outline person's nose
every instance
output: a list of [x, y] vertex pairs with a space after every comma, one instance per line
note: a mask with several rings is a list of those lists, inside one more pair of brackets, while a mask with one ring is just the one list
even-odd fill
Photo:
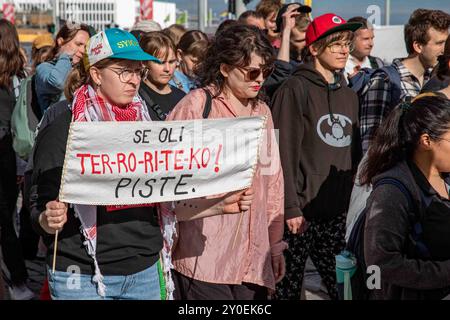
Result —
[[263, 72], [261, 71], [258, 76], [255, 80], [255, 83], [256, 81], [259, 85], [260, 84], [264, 81]]
[[163, 64], [163, 71], [165, 72], [169, 72], [170, 70], [170, 64], [171, 63], [167, 62]]
[[140, 75], [137, 73], [132, 73], [132, 75], [130, 79], [129, 83], [134, 84], [132, 85], [136, 86], [140, 83], [141, 79]]

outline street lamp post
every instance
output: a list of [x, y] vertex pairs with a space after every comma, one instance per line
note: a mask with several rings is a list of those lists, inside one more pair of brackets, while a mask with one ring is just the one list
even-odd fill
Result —
[[199, 30], [203, 32], [205, 31], [206, 26], [207, 8], [207, 0], [198, 0], [198, 22]]
[[385, 19], [386, 23], [385, 23], [387, 26], [390, 25], [391, 6], [391, 2], [390, 0], [386, 0], [386, 15]]
[[59, 0], [53, 0], [53, 20], [55, 25], [55, 29], [56, 33], [60, 28], [59, 21]]

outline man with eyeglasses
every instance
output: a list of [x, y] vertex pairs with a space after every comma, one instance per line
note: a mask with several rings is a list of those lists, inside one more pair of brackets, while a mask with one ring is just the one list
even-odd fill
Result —
[[342, 18], [334, 14], [325, 14], [314, 19], [309, 25], [306, 31], [306, 44], [307, 52], [303, 63], [299, 65], [290, 78], [276, 91], [272, 100], [272, 111], [275, 128], [279, 130], [280, 153], [284, 176], [285, 190], [285, 215], [286, 225], [284, 237], [290, 248], [285, 252], [286, 262], [286, 275], [277, 288], [277, 299], [299, 300], [301, 291], [306, 260], [310, 257], [318, 271], [327, 289], [330, 298], [337, 299], [335, 268], [335, 257], [345, 245], [345, 216], [352, 186], [352, 178], [359, 160], [358, 113], [358, 100], [356, 94], [346, 86], [341, 71], [345, 66], [352, 46], [353, 32], [362, 25], [357, 23], [348, 23]]

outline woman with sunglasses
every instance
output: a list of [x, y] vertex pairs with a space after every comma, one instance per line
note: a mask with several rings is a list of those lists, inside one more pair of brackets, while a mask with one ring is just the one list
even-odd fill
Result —
[[149, 108], [152, 120], [164, 120], [168, 114], [185, 95], [183, 91], [173, 86], [169, 83], [172, 79], [178, 63], [175, 46], [170, 38], [162, 32], [157, 31], [147, 33], [141, 37], [140, 46], [145, 52], [158, 58], [160, 62], [150, 61], [145, 64], [148, 71], [147, 75], [142, 80], [139, 93], [146, 103]]
[[372, 184], [374, 188], [367, 201], [364, 237], [364, 255], [367, 266], [375, 265], [379, 267], [381, 286], [379, 290], [370, 290], [370, 299], [394, 300], [444, 299], [450, 292], [450, 199], [449, 195], [450, 185], [449, 173], [450, 169], [450, 102], [442, 93], [427, 93], [415, 97], [411, 103], [405, 102], [394, 108], [379, 129], [376, 137], [368, 151], [368, 158], [364, 164], [359, 178], [362, 184]]
[[285, 216], [288, 229], [284, 235], [289, 244], [286, 259], [288, 273], [278, 287], [277, 297], [281, 299], [299, 300], [301, 292], [306, 259], [310, 256], [328, 290], [329, 296], [333, 299], [337, 298], [335, 286], [335, 255], [339, 253], [344, 246], [346, 214], [352, 187], [352, 179], [360, 157], [358, 133], [358, 102], [356, 94], [346, 86], [340, 71], [345, 67], [351, 48], [353, 33], [361, 24], [347, 24], [343, 18], [333, 14], [326, 14], [318, 17], [310, 23], [306, 31], [306, 44], [304, 61], [293, 74], [275, 93], [272, 103], [272, 109], [275, 127], [280, 129], [280, 150], [285, 182]]
[[[260, 33], [256, 27], [239, 25], [234, 25], [218, 33], [208, 49], [205, 60], [199, 65], [198, 74], [202, 88], [191, 91], [172, 111], [167, 120], [202, 119], [207, 93], [212, 96], [212, 107], [208, 118], [229, 118], [255, 116], [267, 116], [267, 134], [262, 146], [267, 152], [264, 156], [272, 170], [264, 171], [260, 163], [257, 165], [251, 188], [238, 193], [241, 197], [240, 206], [235, 209], [235, 214], [220, 215], [196, 220], [179, 222], [177, 243], [173, 249], [173, 257], [175, 288], [175, 296], [179, 299], [267, 299], [268, 289], [275, 289], [275, 284], [284, 276], [284, 261], [283, 252], [286, 244], [282, 241], [283, 227], [283, 181], [282, 172], [279, 162], [278, 147], [272, 131], [273, 127], [270, 111], [261, 98], [261, 85], [270, 74], [274, 59], [273, 50], [267, 38]], [[196, 199], [170, 204], [167, 209], [178, 216], [187, 210], [195, 211], [195, 206], [209, 206], [211, 210], [223, 211], [220, 205], [213, 205], [222, 196], [218, 195], [212, 199]]]

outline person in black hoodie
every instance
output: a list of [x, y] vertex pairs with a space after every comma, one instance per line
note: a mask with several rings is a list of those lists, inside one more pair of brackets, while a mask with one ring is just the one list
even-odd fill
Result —
[[[375, 265], [379, 267], [381, 286], [380, 290], [370, 290], [370, 299], [442, 299], [450, 293], [450, 207], [449, 193], [450, 185], [449, 173], [450, 169], [450, 101], [442, 94], [427, 93], [418, 96], [410, 103], [404, 102], [395, 108], [380, 128], [374, 142], [368, 152], [368, 157], [359, 177], [362, 184], [372, 184], [376, 186], [367, 200], [364, 239], [364, 253], [367, 266]], [[398, 184], [380, 184], [381, 179], [397, 180]]]
[[280, 134], [280, 150], [285, 181], [285, 216], [288, 229], [285, 233], [285, 237], [289, 244], [289, 249], [286, 253], [286, 276], [277, 288], [277, 299], [300, 299], [305, 262], [309, 254], [327, 287], [329, 297], [336, 299], [334, 256], [345, 246], [345, 215], [349, 202], [352, 185], [352, 178], [360, 158], [358, 128], [358, 97], [346, 86], [343, 78], [339, 71], [344, 68], [351, 49], [353, 31], [362, 26], [357, 23], [350, 24], [335, 14], [325, 14], [315, 19], [308, 27], [306, 33], [305, 63], [300, 65], [294, 74], [277, 90], [272, 101], [272, 108], [274, 123]]

